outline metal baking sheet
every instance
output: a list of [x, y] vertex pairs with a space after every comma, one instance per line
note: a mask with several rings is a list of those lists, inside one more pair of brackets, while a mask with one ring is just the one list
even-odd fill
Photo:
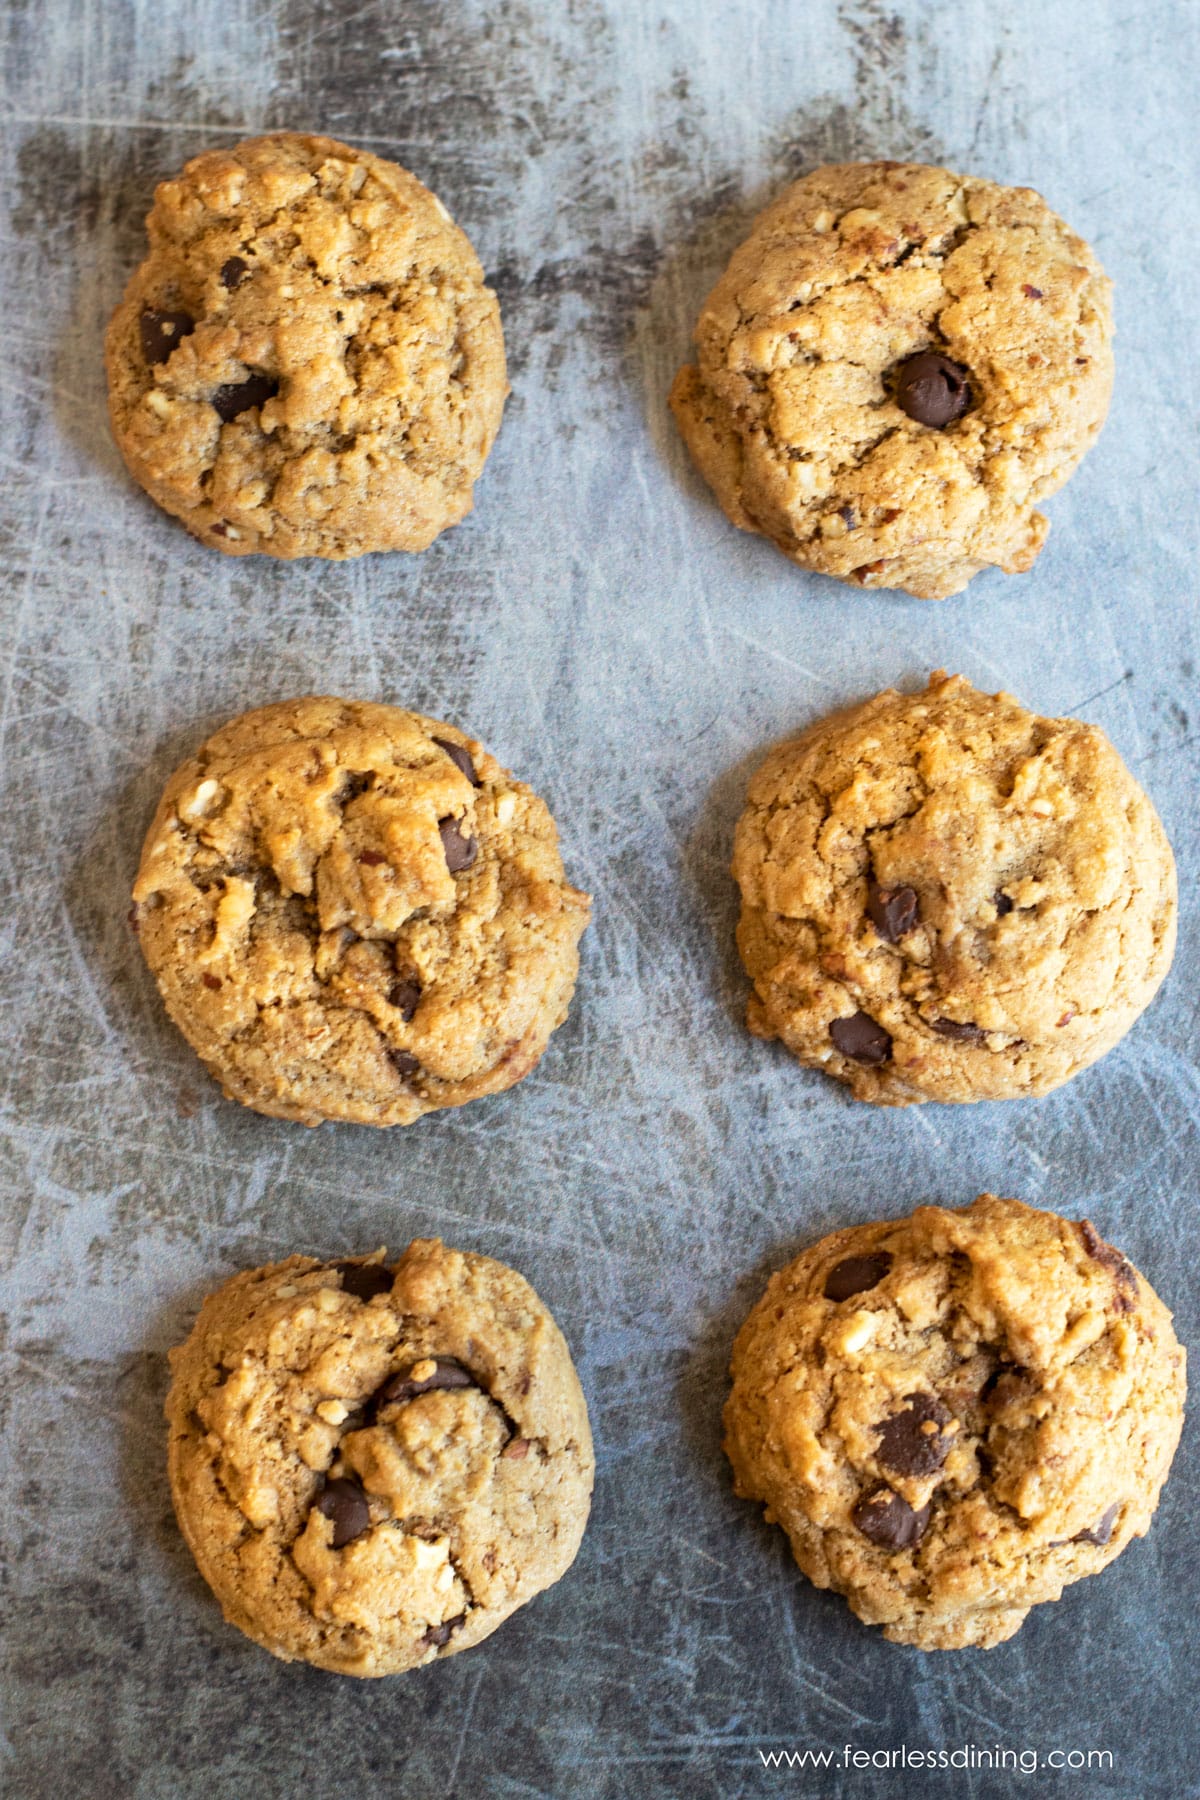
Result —
[[[829, 1227], [993, 1188], [1090, 1216], [1149, 1273], [1196, 1342], [1198, 704], [1196, 475], [1197, 12], [1165, 0], [730, 0], [410, 0], [50, 0], [4, 8], [2, 466], [2, 1226], [4, 1777], [22, 1796], [551, 1797], [1066, 1793], [1179, 1797], [1197, 1787], [1195, 1447], [1186, 1439], [1151, 1537], [992, 1652], [928, 1655], [886, 1645], [798, 1576], [780, 1537], [732, 1495], [718, 1437], [730, 1338], [770, 1269]], [[1101, 1065], [1043, 1102], [887, 1112], [862, 1107], [744, 1032], [727, 857], [748, 771], [766, 743], [835, 705], [941, 666], [1103, 725], [1153, 795], [1181, 863], [1182, 934], [1174, 971], [1148, 1016]], [[139, 842], [162, 779], [211, 726], [244, 707], [314, 689], [398, 700], [469, 727], [552, 802], [571, 876], [597, 896], [575, 1008], [538, 1072], [514, 1093], [389, 1134], [273, 1123], [223, 1102], [165, 1018], [124, 918]], [[327, 1255], [404, 1243], [417, 1231], [502, 1257], [525, 1271], [554, 1309], [577, 1353], [600, 1452], [594, 1518], [572, 1573], [478, 1650], [405, 1678], [362, 1684], [275, 1662], [223, 1624], [173, 1525], [163, 1463], [165, 1359], [205, 1292], [235, 1270], [297, 1249]], [[1110, 425], [1071, 485], [1052, 502], [1049, 546], [1027, 578], [987, 575], [944, 605], [850, 591], [804, 574], [727, 525], [688, 466], [664, 402], [700, 299], [759, 203], [816, 161], [878, 155], [933, 160], [1035, 186], [1094, 243], [1116, 282], [1118, 379]], [[398, 159], [434, 187], [473, 238], [502, 298], [514, 392], [471, 519], [425, 553], [338, 564], [225, 560], [194, 543], [126, 478], [106, 428], [100, 348], [104, 322], [136, 260], [153, 185], [198, 149], [268, 127], [321, 128]], [[842, 1752], [849, 1744], [875, 1766], [768, 1769], [772, 1752]], [[906, 1749], [958, 1755], [942, 1774], [880, 1766]], [[1081, 1774], [1051, 1774], [1051, 1754], [1111, 1757]]]

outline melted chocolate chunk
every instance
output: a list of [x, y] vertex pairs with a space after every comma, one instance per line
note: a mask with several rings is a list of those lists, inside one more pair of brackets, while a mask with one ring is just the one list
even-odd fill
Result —
[[475, 862], [478, 851], [477, 841], [471, 837], [464, 837], [460, 831], [458, 823], [452, 816], [440, 820], [438, 826], [449, 872], [455, 874], [469, 869]]
[[915, 890], [907, 886], [891, 889], [883, 889], [872, 876], [868, 881], [867, 912], [879, 936], [887, 942], [894, 944], [919, 923], [919, 899]]
[[470, 755], [465, 747], [435, 736], [432, 741], [439, 746], [476, 788], [482, 785]]
[[917, 422], [940, 429], [954, 422], [968, 409], [971, 397], [967, 370], [938, 351], [927, 350], [905, 359], [892, 372], [892, 395], [900, 409]]
[[928, 1504], [919, 1510], [913, 1509], [902, 1497], [885, 1486], [858, 1501], [852, 1511], [853, 1522], [862, 1534], [878, 1547], [888, 1550], [913, 1548], [920, 1543], [929, 1525], [931, 1509]]
[[829, 1026], [829, 1034], [835, 1046], [844, 1056], [868, 1066], [881, 1065], [891, 1059], [892, 1039], [885, 1029], [861, 1010], [849, 1017], [836, 1019]]
[[353, 1261], [340, 1261], [332, 1265], [333, 1269], [340, 1274], [342, 1291], [365, 1302], [377, 1295], [391, 1290], [393, 1283], [393, 1274], [384, 1265], [377, 1263], [361, 1263]]
[[1094, 1527], [1079, 1533], [1070, 1541], [1074, 1543], [1086, 1543], [1101, 1547], [1107, 1545], [1111, 1539], [1120, 1506], [1119, 1501], [1108, 1508]]
[[428, 1629], [419, 1640], [421, 1646], [441, 1648], [448, 1642], [453, 1632], [465, 1622], [467, 1615], [465, 1611], [456, 1617]]
[[228, 258], [221, 268], [219, 275], [222, 285], [229, 290], [236, 289], [250, 272], [249, 264], [242, 258], [236, 255]]
[[1088, 1256], [1112, 1272], [1116, 1286], [1115, 1303], [1120, 1311], [1131, 1311], [1135, 1303], [1137, 1294], [1137, 1278], [1134, 1269], [1122, 1253], [1101, 1238], [1088, 1219], [1080, 1221], [1079, 1228]]
[[333, 1522], [332, 1547], [336, 1549], [355, 1539], [368, 1529], [370, 1522], [368, 1503], [363, 1488], [356, 1480], [349, 1478], [338, 1478], [328, 1481], [315, 1503], [316, 1510]]
[[259, 372], [238, 383], [224, 384], [216, 388], [211, 397], [212, 404], [223, 422], [231, 422], [247, 411], [261, 406], [279, 392], [279, 381]]
[[962, 1022], [944, 1018], [938, 1018], [930, 1021], [931, 1027], [937, 1034], [952, 1040], [977, 1043], [985, 1041], [986, 1033], [982, 1028], [972, 1022]]
[[154, 366], [166, 362], [180, 341], [195, 330], [195, 322], [186, 311], [159, 310], [147, 308], [142, 312], [139, 323], [141, 347], [145, 363]]
[[[372, 1398], [375, 1406], [404, 1403], [422, 1394], [438, 1390], [456, 1390], [479, 1386], [469, 1372], [452, 1358], [424, 1358], [389, 1378]], [[436, 1364], [433, 1373], [419, 1380], [413, 1379], [412, 1370], [428, 1360]]]
[[826, 1279], [823, 1292], [825, 1298], [839, 1302], [875, 1287], [889, 1272], [893, 1259], [889, 1252], [881, 1251], [843, 1259], [832, 1269]]
[[951, 1422], [951, 1415], [932, 1394], [915, 1393], [905, 1396], [906, 1409], [892, 1416], [876, 1427], [879, 1437], [878, 1460], [885, 1467], [902, 1476], [927, 1476], [942, 1468], [952, 1440], [944, 1434], [944, 1428]]
[[422, 984], [415, 975], [400, 976], [392, 985], [388, 995], [389, 1003], [399, 1011], [404, 1021], [409, 1022], [414, 1017], [422, 995]]

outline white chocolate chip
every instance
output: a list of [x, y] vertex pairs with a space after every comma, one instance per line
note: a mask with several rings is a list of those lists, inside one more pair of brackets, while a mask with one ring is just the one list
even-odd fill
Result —
[[341, 1303], [341, 1290], [328, 1287], [320, 1287], [315, 1296], [316, 1304], [320, 1311], [327, 1314], [339, 1310]]
[[155, 388], [149, 391], [145, 398], [146, 407], [161, 418], [165, 418], [170, 412], [170, 399], [159, 389]]
[[418, 1571], [432, 1570], [441, 1566], [449, 1568], [446, 1552], [446, 1539], [439, 1539], [432, 1543], [424, 1539], [414, 1537], [414, 1561]]
[[841, 1336], [839, 1348], [842, 1354], [853, 1355], [862, 1350], [873, 1338], [876, 1330], [876, 1315], [868, 1311], [861, 1311], [854, 1314], [847, 1323]]
[[516, 804], [516, 797], [510, 793], [503, 793], [496, 803], [496, 814], [497, 822], [504, 827], [510, 824], [515, 814]]
[[276, 1291], [276, 1297], [283, 1298], [290, 1298], [295, 1296], [299, 1290], [295, 1285], [290, 1284], [286, 1284], [279, 1287]]
[[451, 1565], [447, 1561], [439, 1572], [435, 1579], [435, 1587], [440, 1591], [445, 1591], [452, 1587], [454, 1579], [454, 1571]]
[[348, 1409], [341, 1401], [330, 1400], [319, 1403], [315, 1409], [317, 1416], [327, 1423], [335, 1426], [341, 1424], [348, 1416]]
[[220, 783], [214, 779], [208, 778], [200, 783], [192, 793], [179, 804], [179, 815], [187, 822], [193, 822], [211, 815], [221, 793]]

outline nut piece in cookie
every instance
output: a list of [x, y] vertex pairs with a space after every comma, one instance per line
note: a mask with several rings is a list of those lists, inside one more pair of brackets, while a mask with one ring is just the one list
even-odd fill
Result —
[[591, 902], [566, 881], [553, 820], [543, 802], [476, 743], [446, 724], [388, 705], [312, 697], [248, 712], [219, 730], [170, 778], [145, 842], [130, 915], [171, 1017], [230, 1097], [268, 1115], [315, 1125], [328, 1118], [389, 1127], [511, 1087], [534, 1068], [569, 1006]]
[[378, 1255], [323, 1264], [302, 1256], [236, 1276], [206, 1300], [188, 1341], [171, 1353], [168, 1468], [177, 1518], [199, 1568], [232, 1623], [278, 1657], [365, 1678], [397, 1673], [476, 1645], [524, 1603], [562, 1577], [574, 1559], [588, 1518], [594, 1463], [586, 1406], [567, 1345], [546, 1307], [521, 1275], [490, 1258], [449, 1250], [436, 1240], [415, 1240], [395, 1265]]
[[885, 692], [816, 724], [771, 752], [753, 778], [736, 834], [732, 870], [743, 897], [737, 944], [754, 988], [747, 1021], [756, 1036], [780, 1039], [799, 1061], [846, 1082], [856, 1098], [886, 1105], [1002, 1099], [1045, 1094], [1115, 1046], [1150, 1001], [1170, 966], [1176, 931], [1176, 880], [1172, 853], [1152, 805], [1100, 729], [1074, 720], [1037, 717], [1008, 695], [979, 693], [964, 680], [937, 672], [921, 694]]
[[962, 1211], [923, 1206], [906, 1219], [847, 1228], [821, 1240], [772, 1277], [734, 1345], [725, 1443], [739, 1496], [764, 1503], [767, 1519], [784, 1527], [802, 1571], [817, 1585], [841, 1593], [860, 1620], [882, 1626], [887, 1639], [929, 1650], [994, 1646], [1016, 1633], [1033, 1605], [1058, 1598], [1067, 1584], [1100, 1571], [1148, 1529], [1181, 1432], [1186, 1363], [1166, 1308], [1125, 1257], [1102, 1240], [1092, 1225], [984, 1194]]
[[398, 165], [328, 138], [282, 132], [201, 154], [158, 188], [148, 221], [149, 250], [108, 326], [106, 350], [112, 430], [130, 471], [151, 497], [205, 542], [229, 554], [345, 558], [371, 551], [421, 550], [471, 509], [473, 489], [494, 440], [508, 389], [499, 309], [470, 243], [435, 196]]
[[734, 525], [764, 535], [798, 565], [860, 587], [900, 588], [923, 599], [948, 598], [989, 565], [1020, 573], [1033, 565], [1049, 526], [1036, 507], [1064, 483], [1100, 432], [1112, 383], [1110, 285], [1091, 249], [1034, 192], [922, 165], [879, 162], [824, 166], [785, 190], [760, 216], [705, 303], [695, 330], [696, 361], [680, 369], [670, 396], [676, 420], [696, 464]]

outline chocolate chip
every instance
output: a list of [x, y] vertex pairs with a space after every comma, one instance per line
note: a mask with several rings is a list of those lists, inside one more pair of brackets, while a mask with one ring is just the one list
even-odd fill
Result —
[[432, 741], [439, 746], [476, 788], [482, 785], [469, 752], [462, 746], [435, 736]]
[[1002, 917], [1012, 912], [1016, 903], [1007, 895], [1001, 891], [997, 891], [992, 899], [998, 916]]
[[219, 273], [220, 281], [225, 288], [231, 290], [236, 289], [239, 285], [250, 272], [249, 265], [243, 258], [235, 255], [230, 257], [222, 266]]
[[393, 1064], [399, 1074], [405, 1078], [415, 1075], [420, 1071], [419, 1059], [409, 1052], [402, 1049], [392, 1049], [388, 1053]]
[[917, 422], [936, 428], [943, 428], [955, 421], [967, 410], [971, 397], [966, 370], [939, 352], [928, 350], [917, 353], [901, 362], [892, 373], [893, 396], [900, 409]]
[[456, 1617], [428, 1629], [419, 1640], [421, 1646], [441, 1648], [448, 1642], [453, 1632], [465, 1622], [467, 1615], [465, 1612]]
[[851, 1514], [854, 1523], [863, 1535], [879, 1547], [889, 1550], [912, 1548], [919, 1544], [929, 1525], [931, 1509], [928, 1504], [919, 1510], [913, 1509], [902, 1497], [885, 1486], [857, 1502]]
[[881, 1251], [843, 1259], [830, 1272], [826, 1279], [823, 1292], [825, 1298], [839, 1302], [876, 1286], [889, 1272], [893, 1258], [889, 1252]]
[[358, 1481], [348, 1478], [338, 1478], [329, 1481], [315, 1503], [316, 1510], [333, 1522], [332, 1548], [340, 1548], [358, 1537], [368, 1529], [370, 1522], [369, 1509], [365, 1493]]
[[948, 1039], [967, 1042], [982, 1042], [986, 1040], [986, 1032], [975, 1023], [958, 1021], [945, 1018], [937, 1018], [929, 1022], [933, 1031]]
[[884, 1466], [902, 1476], [927, 1476], [941, 1468], [950, 1449], [950, 1440], [944, 1433], [944, 1427], [950, 1423], [951, 1415], [934, 1396], [923, 1393], [905, 1395], [905, 1410], [893, 1415], [876, 1428], [879, 1436], [878, 1460]]
[[1043, 291], [1035, 286], [1027, 283], [1022, 284], [1022, 290], [1026, 296], [1032, 299], [1041, 299], [1043, 296]]
[[341, 1261], [332, 1265], [333, 1270], [340, 1274], [342, 1291], [365, 1302], [377, 1295], [391, 1290], [393, 1283], [393, 1274], [383, 1264]]
[[[374, 1404], [380, 1406], [406, 1402], [421, 1394], [439, 1390], [457, 1390], [478, 1386], [468, 1371], [452, 1358], [423, 1358], [406, 1370], [402, 1370], [388, 1379], [374, 1396]], [[430, 1360], [435, 1362], [434, 1373], [419, 1380], [413, 1379], [411, 1370]]]
[[879, 936], [889, 943], [895, 944], [919, 923], [919, 899], [915, 890], [907, 886], [891, 889], [882, 888], [872, 876], [868, 881], [867, 912]]
[[222, 985], [221, 979], [208, 972], [204, 972], [201, 977], [202, 982], [205, 987], [210, 990], [215, 991], [220, 989]]
[[464, 837], [459, 829], [458, 823], [452, 816], [439, 820], [439, 830], [443, 845], [448, 871], [453, 874], [469, 869], [476, 860], [478, 848], [476, 840], [471, 837]]
[[1001, 1411], [1011, 1405], [1027, 1400], [1039, 1391], [1040, 1384], [1036, 1376], [1018, 1365], [1000, 1364], [988, 1378], [980, 1392], [981, 1403], [991, 1411]]
[[1110, 1541], [1120, 1507], [1120, 1503], [1115, 1503], [1108, 1508], [1094, 1527], [1076, 1534], [1070, 1541], [1074, 1543], [1085, 1543], [1103, 1547]]
[[834, 1045], [844, 1056], [868, 1066], [880, 1065], [888, 1061], [891, 1055], [892, 1039], [885, 1029], [861, 1010], [851, 1016], [836, 1019], [830, 1023], [829, 1033]]
[[371, 849], [364, 849], [358, 853], [358, 860], [360, 864], [371, 867], [385, 865], [388, 860], [385, 854]]
[[407, 1023], [414, 1017], [423, 991], [420, 981], [414, 976], [407, 976], [396, 979], [389, 992], [389, 1003], [399, 1011], [403, 1020]]
[[838, 509], [839, 513], [845, 524], [848, 531], [856, 528], [856, 518], [854, 510], [851, 505], [847, 504]]
[[260, 407], [279, 392], [279, 382], [262, 373], [252, 375], [240, 383], [224, 384], [216, 388], [211, 397], [212, 404], [223, 422], [231, 422], [249, 409]]
[[1080, 1221], [1079, 1228], [1087, 1254], [1102, 1266], [1110, 1270], [1117, 1285], [1116, 1303], [1120, 1311], [1132, 1310], [1137, 1292], [1137, 1278], [1134, 1269], [1122, 1253], [1101, 1238], [1088, 1219]]
[[144, 360], [151, 365], [158, 365], [167, 361], [180, 341], [195, 330], [195, 322], [187, 312], [150, 309], [143, 310], [140, 319], [140, 338]]

